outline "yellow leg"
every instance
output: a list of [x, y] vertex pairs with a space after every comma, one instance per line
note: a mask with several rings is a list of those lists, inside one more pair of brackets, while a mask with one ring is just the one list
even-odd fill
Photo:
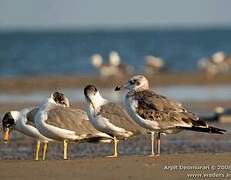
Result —
[[63, 141], [64, 151], [64, 156], [63, 157], [65, 161], [67, 158], [67, 152], [68, 144], [67, 140], [65, 140]]
[[151, 132], [151, 152], [150, 157], [153, 157], [155, 154], [154, 143], [155, 138], [154, 134], [155, 136], [154, 132]]
[[35, 160], [39, 160], [39, 156], [40, 146], [40, 141], [37, 141], [35, 155], [35, 159], [34, 157]]
[[116, 137], [114, 137], [114, 142], [113, 140], [114, 144], [114, 155], [110, 156], [106, 156], [109, 157], [117, 158], [118, 156], [118, 145], [119, 139], [118, 141]]
[[47, 147], [48, 143], [46, 143], [48, 142], [44, 143], [43, 152], [42, 160], [45, 160], [46, 158]]

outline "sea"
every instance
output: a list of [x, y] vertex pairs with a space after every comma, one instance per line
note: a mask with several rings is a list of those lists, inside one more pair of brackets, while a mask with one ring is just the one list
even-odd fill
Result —
[[90, 58], [93, 54], [98, 53], [102, 55], [106, 64], [110, 51], [117, 51], [120, 55], [124, 63], [134, 67], [137, 73], [142, 73], [144, 69], [144, 57], [147, 55], [152, 55], [160, 57], [165, 60], [168, 71], [173, 72], [194, 72], [198, 71], [197, 64], [198, 60], [204, 57], [208, 57], [212, 54], [218, 51], [223, 51], [228, 54], [231, 54], [231, 29], [219, 29], [175, 30], [163, 29], [153, 30], [150, 29], [146, 30], [98, 30], [76, 31], [53, 31], [27, 32], [23, 31], [19, 32], [0, 32], [0, 77], [38, 76], [41, 75], [82, 75], [95, 74], [97, 70], [90, 64]]

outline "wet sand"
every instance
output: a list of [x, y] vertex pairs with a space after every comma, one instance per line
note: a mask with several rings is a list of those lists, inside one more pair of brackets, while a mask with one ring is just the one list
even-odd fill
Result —
[[[164, 154], [170, 154], [201, 153], [226, 153], [230, 152], [231, 146], [231, 128], [230, 124], [210, 123], [211, 125], [228, 130], [225, 134], [221, 135], [202, 133], [195, 132], [191, 131], [183, 131], [177, 134], [174, 134], [161, 137], [161, 152]], [[35, 140], [24, 135], [16, 131], [12, 131], [9, 142], [5, 144], [0, 140], [0, 160], [32, 160], [34, 156]], [[90, 157], [103, 157], [107, 155], [112, 155], [113, 147], [111, 143], [71, 143], [68, 150], [70, 159], [76, 159]], [[119, 154], [124, 156], [127, 155], [146, 155], [150, 154], [151, 150], [150, 143], [150, 135], [140, 135], [124, 141], [119, 141]], [[62, 143], [56, 143], [52, 142], [54, 143], [49, 143], [48, 148], [47, 159], [49, 160], [62, 159], [63, 155], [63, 148]], [[0, 129], [0, 137], [1, 135], [1, 131]]]
[[[196, 179], [194, 178], [189, 178], [189, 176], [201, 174], [204, 176], [218, 176], [212, 179], [223, 179], [221, 177], [230, 175], [230, 170], [218, 170], [219, 167], [225, 165], [231, 165], [231, 153], [225, 153], [223, 154], [195, 154], [173, 155], [163, 155], [156, 158], [144, 156], [124, 156], [117, 159], [107, 158], [86, 158], [78, 160], [41, 161], [37, 162], [33, 161], [0, 161], [0, 178], [6, 180], [46, 180], [61, 180], [65, 179], [71, 180], [75, 180], [79, 179], [84, 180], [103, 180], [101, 179], [119, 180], [126, 179], [137, 180], [146, 179], [144, 180], [163, 179], [167, 179], [167, 178], [175, 180], [186, 179]], [[169, 170], [170, 166], [176, 169], [174, 170]], [[194, 170], [190, 170], [187, 168], [194, 168]], [[228, 177], [224, 179], [230, 179]]]
[[[93, 76], [74, 75], [72, 76], [44, 76], [32, 77], [4, 78], [0, 78], [0, 82], [1, 92], [28, 92], [41, 90], [45, 90], [67, 88], [82, 88], [88, 84], [94, 84], [99, 87], [114, 87], [119, 84], [123, 83], [128, 80], [129, 77], [117, 78], [101, 78], [98, 76]], [[159, 86], [182, 85], [218, 85], [231, 84], [231, 79], [229, 74], [220, 75], [213, 78], [209, 79], [203, 74], [197, 73], [192, 74], [188, 73], [183, 74], [179, 73], [167, 73], [163, 74], [160, 74], [146, 77], [149, 79], [151, 87]]]

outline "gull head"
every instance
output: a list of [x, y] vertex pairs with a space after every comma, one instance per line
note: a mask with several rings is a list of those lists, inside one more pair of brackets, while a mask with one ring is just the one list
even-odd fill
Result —
[[84, 89], [84, 93], [86, 101], [93, 106], [94, 109], [98, 107], [98, 106], [103, 104], [106, 100], [103, 98], [102, 97], [97, 89], [94, 85], [87, 85]]
[[99, 54], [95, 54], [91, 57], [91, 61], [92, 65], [96, 67], [97, 68], [98, 68], [102, 65], [103, 61], [103, 59], [101, 55]]
[[109, 58], [109, 64], [113, 66], [119, 66], [121, 62], [120, 56], [119, 55], [116, 51], [112, 51], [111, 53], [110, 51]]
[[10, 133], [14, 128], [16, 124], [16, 122], [19, 118], [20, 113], [17, 111], [12, 111], [5, 113], [5, 114], [2, 120], [3, 135], [3, 139], [6, 144], [9, 139], [9, 135]]
[[217, 108], [216, 106], [214, 110], [216, 114], [220, 114], [220, 115], [224, 113], [225, 111], [225, 109], [223, 107], [219, 106]]
[[133, 91], [137, 92], [139, 91], [148, 90], [149, 88], [149, 84], [147, 79], [145, 79], [147, 78], [141, 75], [136, 75], [138, 76], [133, 76], [128, 82], [123, 85], [119, 86], [116, 86], [115, 91], [120, 91], [122, 89], [128, 89], [129, 91]]
[[225, 53], [221, 51], [217, 52], [212, 55], [212, 62], [216, 63], [214, 64], [219, 64], [224, 62], [225, 58]]
[[54, 92], [53, 94], [52, 92], [51, 98], [54, 102], [55, 104], [65, 107], [69, 107], [70, 105], [68, 98], [62, 93], [58, 92]]

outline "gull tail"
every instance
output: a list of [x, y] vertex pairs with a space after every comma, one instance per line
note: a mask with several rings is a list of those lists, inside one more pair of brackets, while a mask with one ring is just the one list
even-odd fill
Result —
[[225, 134], [223, 133], [227, 131], [226, 130], [211, 126], [210, 126], [205, 122], [200, 119], [194, 114], [190, 112], [186, 112], [188, 113], [182, 114], [187, 116], [187, 118], [183, 118], [183, 121], [186, 123], [191, 125], [191, 127], [189, 126], [188, 128], [187, 126], [185, 127], [180, 126], [180, 128], [188, 130], [196, 131], [201, 132], [209, 133], [220, 134]]
[[226, 130], [218, 128], [212, 126], [204, 127], [193, 126], [191, 127], [179, 127], [182, 129], [195, 131], [200, 132], [210, 133], [219, 134], [223, 134], [227, 131]]

